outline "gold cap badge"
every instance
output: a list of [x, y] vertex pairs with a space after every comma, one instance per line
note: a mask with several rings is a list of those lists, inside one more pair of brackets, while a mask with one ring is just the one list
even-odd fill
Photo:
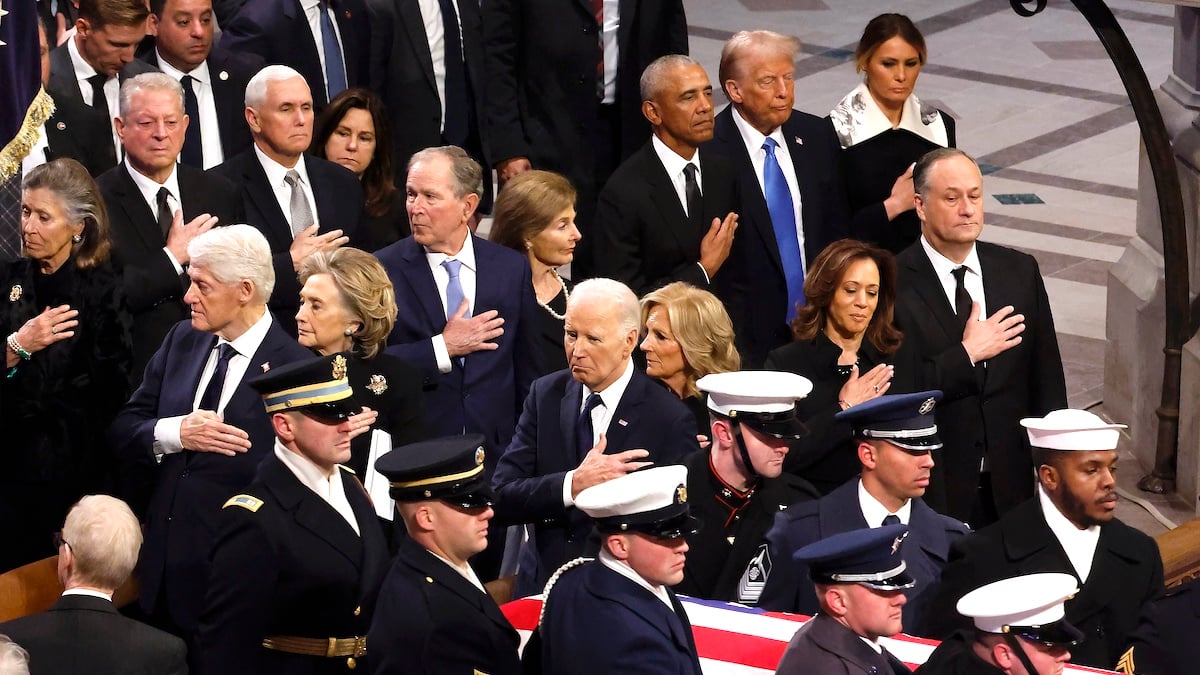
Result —
[[346, 375], [346, 369], [347, 365], [346, 360], [342, 355], [338, 355], [333, 359], [332, 378], [336, 380], [344, 379]]

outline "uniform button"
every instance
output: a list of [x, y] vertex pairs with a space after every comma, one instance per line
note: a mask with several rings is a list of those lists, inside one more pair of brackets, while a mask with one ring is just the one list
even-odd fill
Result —
[[431, 584], [434, 583], [434, 580], [430, 577], [427, 576], [425, 579], [427, 582]]
[[187, 478], [189, 474], [189, 471], [187, 470], [183, 470], [185, 471], [181, 472], [181, 478]]
[[356, 659], [353, 657], [349, 657], [346, 662], [347, 668], [351, 670], [355, 669], [357, 665]]
[[357, 606], [353, 611], [353, 615], [357, 617], [361, 615], [361, 610], [362, 610], [361, 606]]

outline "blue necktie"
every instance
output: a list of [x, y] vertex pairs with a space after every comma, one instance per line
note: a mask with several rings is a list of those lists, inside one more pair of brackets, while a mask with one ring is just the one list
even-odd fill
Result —
[[325, 57], [325, 71], [328, 100], [331, 100], [347, 87], [346, 74], [342, 52], [329, 11], [332, 9], [332, 0], [323, 0], [318, 8], [319, 12], [322, 45]]
[[442, 16], [445, 75], [444, 81], [445, 99], [445, 113], [443, 127], [443, 138], [447, 143], [461, 146], [466, 144], [469, 134], [469, 122], [470, 106], [468, 102], [468, 83], [462, 51], [462, 43], [457, 14], [452, 0], [438, 0]]
[[785, 276], [788, 294], [788, 305], [787, 320], [788, 324], [795, 318], [797, 305], [805, 302], [803, 290], [804, 280], [804, 268], [796, 228], [794, 205], [789, 187], [782, 170], [775, 156], [776, 140], [767, 137], [762, 147], [766, 153], [763, 172], [764, 192]]
[[198, 106], [198, 99], [193, 86], [193, 78], [189, 75], [185, 75], [179, 80], [184, 91], [185, 105], [185, 112], [189, 118], [189, 122], [185, 135], [184, 145], [182, 149], [181, 158], [182, 163], [195, 168], [203, 169], [203, 152], [200, 117]]
[[[457, 312], [465, 297], [461, 284], [460, 277], [461, 262], [453, 259], [446, 259], [441, 264], [446, 270], [449, 276], [446, 292], [446, 315], [448, 320], [452, 316]], [[470, 310], [469, 306], [466, 316], [470, 316]]]
[[218, 409], [230, 359], [237, 353], [230, 343], [221, 343], [218, 347], [218, 357], [214, 371], [201, 397], [197, 409], [216, 412]]
[[901, 522], [897, 515], [893, 514], [888, 514], [882, 522], [881, 525], [882, 526], [894, 525], [901, 524]]
[[579, 417], [577, 425], [577, 454], [580, 461], [586, 456], [593, 446], [594, 432], [591, 415], [592, 410], [599, 405], [604, 405], [600, 395], [592, 392], [587, 398]]

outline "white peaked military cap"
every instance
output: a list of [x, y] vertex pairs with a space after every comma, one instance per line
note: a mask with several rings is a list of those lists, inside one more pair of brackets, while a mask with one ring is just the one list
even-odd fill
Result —
[[1074, 576], [1062, 573], [1035, 573], [1006, 579], [987, 584], [963, 596], [957, 604], [958, 613], [974, 620], [975, 627], [984, 632], [997, 634], [1012, 633], [1032, 641], [1052, 645], [1073, 645], [1082, 639], [1081, 632], [1065, 620], [1064, 603], [1078, 592], [1079, 584]]

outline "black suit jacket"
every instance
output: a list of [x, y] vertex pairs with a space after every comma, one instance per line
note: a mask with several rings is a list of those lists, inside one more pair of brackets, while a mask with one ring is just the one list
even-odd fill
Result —
[[[1071, 648], [1071, 662], [1101, 668], [1112, 668], [1122, 653], [1144, 607], [1163, 592], [1163, 570], [1159, 549], [1150, 537], [1115, 519], [1101, 526], [1100, 535], [1087, 582], [1081, 583], [1079, 593], [1065, 602], [1065, 619], [1084, 633], [1084, 640]], [[929, 604], [929, 623], [933, 637], [942, 637], [967, 624], [955, 609], [958, 600], [966, 593], [988, 583], [1013, 576], [1042, 572], [1059, 572], [1078, 576], [1061, 545], [1046, 523], [1039, 500], [1035, 497], [1012, 510], [997, 522], [956, 543], [951, 550], [949, 563], [942, 574], [942, 584]]]
[[[276, 318], [289, 334], [296, 335], [295, 315], [299, 308], [298, 298], [301, 287], [289, 251], [294, 238], [287, 218], [281, 209], [253, 147], [209, 170], [240, 187], [245, 221], [263, 233], [270, 245], [275, 276], [275, 285], [269, 304]], [[354, 173], [336, 164], [307, 154], [304, 159], [316, 205], [315, 219], [322, 233], [341, 228], [350, 239], [348, 246], [356, 246], [359, 236], [359, 228], [364, 216], [364, 200], [361, 185]]]
[[243, 493], [262, 502], [255, 510], [228, 503], [220, 511], [220, 532], [213, 545], [205, 606], [196, 643], [202, 673], [293, 673], [299, 675], [346, 671], [346, 659], [296, 655], [263, 648], [263, 637], [292, 636], [323, 639], [364, 636], [372, 620], [377, 593], [387, 567], [388, 557], [384, 535], [365, 490], [348, 470], [337, 471], [359, 530], [357, 534], [337, 511], [297, 478], [269, 447], [254, 481]]
[[[418, 0], [366, 0], [371, 19], [371, 29], [369, 68], [370, 88], [382, 97], [391, 123], [394, 164], [398, 184], [403, 185], [403, 175], [410, 157], [419, 150], [443, 144], [441, 100], [437, 89], [429, 45]], [[457, 3], [464, 58], [472, 97], [470, 103], [477, 147], [464, 148], [485, 165], [485, 175], [489, 175], [483, 150], [481, 118], [485, 111], [484, 98], [483, 38], [479, 2], [472, 1]], [[490, 181], [485, 181], [485, 188], [490, 195]]]
[[[69, 128], [74, 128], [78, 131], [84, 129], [99, 131], [96, 111], [84, 103], [71, 59], [67, 44], [63, 43], [50, 52], [51, 70], [47, 91], [58, 104], [68, 99], [77, 105], [64, 104], [62, 112], [56, 115], [57, 121], [61, 121]], [[107, 119], [105, 129], [107, 137], [102, 135], [95, 140], [104, 160], [95, 166], [86, 165], [96, 176], [117, 164], [117, 155], [114, 143], [106, 140], [113, 137], [112, 126], [112, 119]], [[157, 72], [157, 69], [142, 61], [132, 60], [117, 74], [122, 83], [129, 78], [145, 72]], [[116, 117], [120, 111], [110, 110], [112, 117]]]
[[905, 336], [906, 347], [913, 349], [920, 362], [919, 390], [942, 389], [944, 396], [937, 409], [939, 434], [945, 444], [933, 473], [926, 501], [937, 510], [961, 520], [971, 520], [981, 458], [987, 453], [997, 513], [1002, 514], [1033, 494], [1034, 475], [1027, 434], [1018, 422], [1022, 417], [1039, 416], [1067, 406], [1064, 374], [1050, 306], [1036, 260], [1025, 253], [993, 244], [977, 242], [988, 315], [1009, 304], [1026, 319], [1021, 343], [987, 361], [985, 368], [973, 367], [963, 347], [959, 321], [919, 240], [898, 256], [898, 289], [895, 312], [896, 323]]
[[[188, 309], [182, 300], [190, 281], [179, 275], [164, 250], [165, 239], [157, 222], [157, 213], [151, 210], [132, 178], [127, 165], [122, 163], [96, 179], [108, 211], [114, 257], [123, 265], [125, 290], [133, 320], [133, 361], [131, 374], [134, 385], [140, 383], [144, 369], [172, 326], [188, 317]], [[220, 226], [241, 222], [242, 204], [236, 187], [226, 179], [180, 164], [176, 169], [184, 224], [204, 213], [217, 216]]]
[[[230, 51], [257, 54], [265, 63], [288, 65], [302, 74], [310, 87], [315, 107], [319, 110], [328, 104], [327, 87], [317, 45], [319, 37], [314, 36], [299, 0], [256, 0], [244, 4], [223, 28], [218, 46]], [[347, 87], [365, 85], [368, 81], [368, 62], [370, 31], [368, 14], [363, 0], [338, 0], [334, 6], [347, 78]]]
[[[787, 324], [788, 298], [783, 266], [768, 207], [755, 169], [733, 117], [733, 108], [730, 104], [716, 116], [713, 140], [703, 146], [704, 152], [721, 156], [730, 162], [737, 176], [739, 215], [739, 225], [730, 256], [718, 277], [718, 291], [730, 313], [744, 367], [759, 367], [769, 351], [791, 341], [791, 331]], [[840, 149], [831, 127], [821, 118], [794, 110], [782, 128], [800, 191], [805, 260], [809, 265], [828, 244], [848, 236], [849, 215], [839, 176]]]
[[[261, 57], [249, 52], [235, 52], [215, 44], [207, 57], [223, 155], [227, 159], [249, 149], [252, 139], [245, 117], [245, 89], [250, 79], [266, 64]], [[158, 68], [157, 50], [151, 50], [144, 58], [151, 66]], [[189, 124], [198, 124], [200, 120], [191, 120]]]
[[116, 161], [112, 144], [107, 139], [105, 134], [110, 134], [112, 122], [78, 99], [60, 94], [50, 94], [55, 100], [55, 110], [43, 125], [47, 142], [45, 157], [47, 162], [62, 158], [70, 158], [79, 161], [93, 177], [98, 176], [114, 166]]
[[517, 633], [493, 600], [456, 571], [408, 537], [404, 537], [380, 590], [375, 617], [368, 634], [370, 672], [381, 675], [397, 673], [487, 673], [491, 675], [519, 675], [522, 671], [517, 651], [519, 640]]
[[0, 624], [0, 634], [6, 635], [30, 654], [29, 671], [32, 675], [74, 675], [84, 672], [97, 675], [187, 675], [186, 644], [179, 638], [121, 615], [109, 600], [85, 595], [68, 595], [62, 597], [47, 611]]
[[703, 289], [710, 285], [700, 265], [700, 244], [714, 218], [724, 218], [730, 211], [737, 211], [735, 192], [735, 176], [728, 162], [713, 154], [699, 152], [703, 209], [700, 228], [693, 224], [686, 214], [673, 185], [651, 142], [647, 141], [638, 152], [617, 168], [599, 196], [593, 230], [595, 238], [595, 267], [598, 275], [622, 281], [639, 296], [673, 281], [685, 281]]
[[[599, 542], [590, 536], [593, 521], [577, 508], [563, 506], [563, 485], [566, 472], [575, 469], [582, 459], [576, 448], [576, 427], [582, 403], [582, 385], [573, 379], [568, 369], [542, 377], [533, 382], [511, 444], [501, 457], [492, 482], [498, 496], [496, 505], [497, 523], [534, 523], [533, 546], [526, 549], [531, 554], [522, 556], [515, 596], [540, 593], [550, 575], [562, 564], [581, 555], [595, 555]], [[678, 463], [697, 449], [695, 421], [690, 411], [673, 394], [636, 368], [614, 412], [607, 433], [607, 455], [639, 447], [650, 451], [649, 459], [659, 465]]]
[[[167, 603], [166, 612], [180, 628], [190, 631], [196, 627], [204, 598], [208, 553], [217, 530], [222, 503], [253, 480], [258, 464], [271, 451], [274, 435], [260, 396], [245, 383], [257, 373], [313, 355], [274, 322], [224, 409], [223, 421], [248, 433], [252, 448], [233, 457], [212, 453], [185, 451], [164, 455], [156, 467], [156, 484], [150, 505], [139, 565], [141, 603], [146, 612], [153, 612], [161, 596]], [[217, 337], [194, 329], [188, 322], [180, 322], [168, 333], [161, 348], [152, 356], [141, 385], [112, 424], [108, 434], [121, 461], [154, 466], [154, 428], [159, 419], [193, 413], [193, 402], [202, 371]]]

